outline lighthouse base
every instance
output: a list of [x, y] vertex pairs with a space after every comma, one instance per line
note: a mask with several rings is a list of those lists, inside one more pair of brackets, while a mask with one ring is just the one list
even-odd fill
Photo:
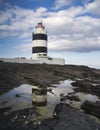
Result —
[[0, 62], [4, 62], [17, 63], [23, 63], [36, 64], [51, 64], [64, 65], [65, 64], [65, 60], [62, 58], [55, 58], [48, 57], [44, 58], [32, 59], [25, 59], [17, 58], [19, 59], [15, 58], [0, 58]]

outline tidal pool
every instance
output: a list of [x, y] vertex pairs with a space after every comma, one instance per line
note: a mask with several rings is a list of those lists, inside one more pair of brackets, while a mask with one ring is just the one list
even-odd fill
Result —
[[39, 116], [39, 120], [41, 120], [49, 118], [53, 116], [53, 112], [56, 105], [57, 104], [60, 102], [60, 96], [63, 92], [64, 95], [68, 95], [70, 93], [74, 93], [75, 96], [79, 97], [80, 101], [76, 102], [78, 101], [73, 101], [67, 100], [64, 102], [68, 103], [74, 107], [80, 107], [80, 106], [83, 102], [83, 101], [92, 99], [90, 100], [94, 101], [98, 100], [98, 97], [90, 95], [91, 94], [87, 95], [82, 93], [75, 93], [73, 88], [75, 88], [70, 84], [74, 81], [70, 80], [66, 80], [64, 81], [60, 81], [59, 84], [53, 84], [52, 87], [47, 87], [48, 89], [52, 89], [52, 92], [47, 92], [47, 103], [45, 105], [37, 106], [32, 102], [33, 97], [32, 96], [32, 87], [34, 86], [26, 84], [25, 84], [18, 86], [20, 87], [15, 88], [12, 90], [6, 93], [1, 96], [0, 97], [0, 108], [10, 107], [9, 113], [15, 111], [19, 110], [23, 110], [25, 108], [36, 108], [36, 109], [40, 114], [42, 116]]
[[[41, 118], [46, 118], [51, 117], [53, 116], [53, 112], [55, 107], [58, 102], [59, 104], [60, 98], [60, 94], [62, 93], [66, 94], [70, 92], [74, 92], [73, 91], [72, 87], [73, 88], [71, 84], [72, 81], [71, 80], [67, 80], [59, 82], [59, 84], [53, 84], [53, 87], [51, 87], [52, 91], [52, 93], [48, 92], [47, 93], [47, 104], [42, 106], [35, 106], [33, 102], [32, 104], [32, 87], [34, 86], [26, 84], [25, 84], [18, 86], [20, 87], [15, 88], [12, 90], [6, 93], [1, 96], [0, 97], [0, 108], [3, 108], [11, 106], [10, 107], [12, 108], [8, 111], [10, 112], [24, 109], [25, 108], [32, 108], [36, 107], [37, 111], [41, 114]], [[49, 90], [49, 87], [48, 88]]]

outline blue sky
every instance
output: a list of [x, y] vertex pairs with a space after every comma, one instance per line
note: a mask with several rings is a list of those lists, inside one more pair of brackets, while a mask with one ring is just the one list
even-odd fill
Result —
[[100, 10], [99, 12], [100, 6], [100, 0], [0, 0], [0, 57], [19, 57], [23, 56], [27, 58], [31, 58], [32, 54], [31, 47], [32, 49], [32, 32], [34, 28], [39, 20], [42, 20], [47, 30], [48, 34], [48, 55], [54, 57], [60, 57], [65, 58], [67, 64], [87, 65], [91, 67], [100, 68]]

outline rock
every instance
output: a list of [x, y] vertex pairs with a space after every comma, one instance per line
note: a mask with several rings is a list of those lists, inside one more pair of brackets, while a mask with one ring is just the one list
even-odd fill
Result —
[[55, 108], [53, 114], [54, 117], [56, 118], [59, 114], [62, 109], [62, 103], [58, 104], [55, 106]]
[[64, 93], [61, 93], [60, 96], [60, 101], [62, 102], [66, 100], [66, 97]]
[[21, 95], [20, 94], [16, 94], [15, 97], [20, 97]]
[[54, 95], [54, 93], [50, 87], [48, 90], [47, 88], [47, 92], [48, 92]]
[[82, 112], [78, 111], [77, 109], [73, 108], [66, 104], [62, 104], [58, 105], [58, 103], [55, 109], [57, 109], [58, 113], [56, 114], [58, 114], [56, 118], [52, 119], [48, 119], [43, 121], [42, 122], [38, 129], [39, 130], [94, 130], [98, 129], [98, 130], [100, 129], [100, 125], [95, 122], [94, 120], [90, 119], [90, 117]]
[[2, 105], [7, 103], [7, 101], [4, 101], [0, 103], [2, 104]]
[[100, 118], [100, 101], [94, 102], [96, 103], [92, 102], [86, 100], [82, 105], [81, 108], [87, 113], [95, 116], [99, 118]]
[[70, 95], [66, 95], [66, 98], [71, 100], [71, 101], [75, 100], [73, 101], [80, 101], [80, 99], [76, 96], [72, 95], [68, 96]]
[[87, 78], [93, 80], [100, 80], [100, 70], [95, 69], [87, 67], [88, 66], [84, 66], [66, 65], [62, 66], [58, 65], [52, 65], [32, 64], [8, 63], [0, 62], [0, 94], [1, 94], [8, 91], [9, 90], [22, 84], [26, 84], [39, 85], [43, 87], [45, 86], [46, 87], [50, 85], [51, 84], [57, 83], [61, 80], [68, 79], [76, 80], [74, 79], [85, 79]]
[[92, 80], [88, 80], [84, 79], [85, 80], [76, 80], [76, 81], [71, 83], [73, 87], [74, 85], [75, 88], [73, 89], [77, 92], [82, 92], [91, 94], [95, 95], [100, 96], [100, 85], [93, 86], [92, 83], [93, 81]]

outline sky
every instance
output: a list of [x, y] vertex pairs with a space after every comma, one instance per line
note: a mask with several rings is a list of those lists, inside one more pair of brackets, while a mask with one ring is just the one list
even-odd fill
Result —
[[48, 56], [52, 57], [65, 58], [65, 64], [85, 65], [96, 68], [100, 68], [100, 10], [100, 0], [0, 0], [0, 57], [10, 58], [21, 57], [23, 56], [27, 58], [31, 58], [32, 56], [32, 33], [38, 21], [42, 20], [44, 25], [46, 28], [48, 36]]

